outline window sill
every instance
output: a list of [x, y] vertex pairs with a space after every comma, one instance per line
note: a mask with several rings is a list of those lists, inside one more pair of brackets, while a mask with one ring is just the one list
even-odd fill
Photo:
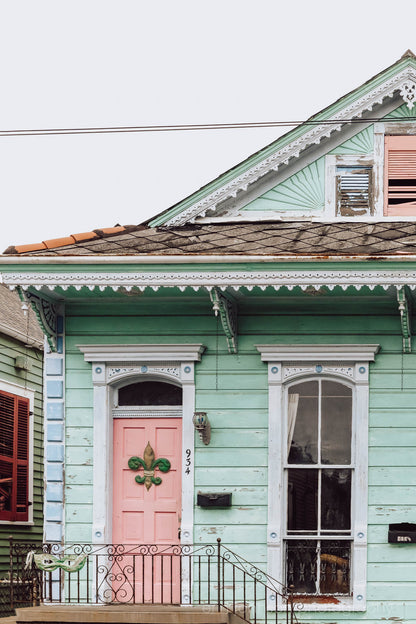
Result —
[[0, 520], [0, 525], [22, 526], [34, 526], [35, 523], [32, 521], [14, 521], [4, 520]]
[[[314, 612], [340, 612], [344, 611], [353, 612], [361, 612], [366, 611], [366, 605], [365, 600], [358, 604], [354, 604], [353, 598], [349, 596], [344, 597], [340, 596], [330, 596], [318, 598], [314, 596], [310, 596], [310, 598], [299, 598], [297, 601], [295, 596], [294, 599], [294, 609], [295, 613]], [[286, 611], [286, 605], [279, 605], [278, 611]]]

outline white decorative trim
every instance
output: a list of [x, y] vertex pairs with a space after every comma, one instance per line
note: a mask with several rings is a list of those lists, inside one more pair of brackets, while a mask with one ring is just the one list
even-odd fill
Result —
[[362, 116], [365, 111], [370, 110], [377, 104], [381, 104], [386, 97], [393, 97], [394, 92], [398, 90], [408, 106], [415, 96], [416, 71], [412, 67], [408, 67], [402, 71], [331, 116], [332, 120], [339, 121], [339, 124], [324, 124], [314, 126], [300, 137], [286, 145], [229, 182], [167, 221], [164, 225], [171, 226], [179, 226], [189, 222], [193, 222], [196, 218], [205, 216], [207, 212], [215, 210], [218, 204], [230, 197], [235, 197], [239, 191], [245, 191], [248, 186], [272, 170], [276, 170], [283, 164], [287, 164], [291, 158], [298, 158], [301, 152], [311, 145], [320, 143], [323, 138], [327, 138], [335, 131], [340, 131], [344, 124], [343, 120]]
[[[354, 389], [353, 410], [353, 427], [352, 432], [354, 452], [351, 463], [354, 465], [352, 523], [353, 548], [352, 565], [352, 597], [337, 596], [339, 603], [335, 605], [309, 604], [305, 606], [305, 610], [316, 611], [337, 611], [341, 610], [362, 611], [366, 610], [367, 540], [368, 411], [369, 375], [369, 362], [374, 360], [380, 345], [327, 345], [323, 344], [311, 345], [270, 345], [256, 345], [264, 361], [268, 362], [269, 404], [268, 506], [268, 522], [267, 531], [268, 553], [268, 571], [271, 576], [285, 584], [283, 560], [285, 533], [285, 515], [284, 466], [282, 449], [287, 448], [286, 395], [286, 384], [298, 377], [307, 379], [323, 377], [328, 378], [341, 376]], [[270, 610], [276, 609], [273, 595], [269, 595], [268, 604]], [[277, 604], [277, 608], [283, 608], [282, 604]], [[330, 364], [337, 360], [337, 365]]]
[[[120, 416], [123, 411], [130, 417], [143, 415], [147, 411], [154, 415], [155, 411], [151, 406], [143, 409], [130, 407], [119, 409], [110, 407], [115, 403], [111, 394], [119, 388], [121, 379], [131, 380], [134, 371], [147, 367], [148, 362], [160, 362], [162, 366], [150, 366], [154, 371], [151, 378], [156, 378], [156, 372], [158, 368], [164, 371], [168, 368], [172, 377], [182, 385], [182, 484], [181, 544], [193, 544], [194, 459], [194, 430], [192, 422], [195, 409], [195, 382], [194, 378], [195, 362], [200, 360], [205, 347], [201, 344], [166, 344], [106, 345], [78, 345], [86, 361], [92, 362], [92, 379], [94, 391], [93, 476], [93, 513], [92, 542], [97, 543], [111, 543], [112, 539], [112, 415]], [[166, 412], [178, 411], [178, 407], [161, 406], [161, 413]], [[125, 366], [120, 367], [116, 366], [117, 362], [124, 362]], [[166, 379], [166, 372], [162, 372], [159, 376]], [[141, 366], [128, 365], [140, 362]], [[184, 582], [184, 589], [189, 585]], [[137, 373], [138, 377], [144, 373]]]
[[270, 362], [278, 360], [288, 362], [308, 362], [312, 361], [318, 364], [322, 364], [321, 360], [327, 362], [337, 362], [374, 361], [375, 355], [379, 349], [379, 345], [375, 344], [320, 344], [316, 345], [312, 344], [300, 345], [279, 345], [267, 344], [265, 345], [256, 345], [256, 347], [261, 354], [261, 361]]
[[400, 91], [400, 95], [403, 99], [409, 109], [413, 109], [414, 104], [416, 100], [416, 85], [414, 80], [408, 80], [403, 83]]
[[142, 417], [147, 418], [177, 418], [182, 417], [182, 407], [179, 408], [175, 406], [171, 409], [167, 406], [161, 406], [160, 409], [144, 408], [140, 406], [136, 407], [132, 406], [128, 408], [124, 407], [117, 407], [112, 410], [113, 418], [138, 418]]
[[[364, 270], [345, 269], [331, 270], [308, 270], [290, 269], [283, 271], [258, 270], [226, 271], [207, 271], [139, 273], [91, 273], [87, 272], [67, 273], [13, 273], [3, 274], [4, 283], [11, 286], [20, 285], [23, 289], [32, 288], [39, 289], [45, 286], [51, 290], [58, 288], [66, 290], [71, 286], [87, 287], [91, 291], [97, 288], [101, 291], [108, 287], [114, 290], [136, 288], [143, 292], [147, 287], [155, 291], [162, 287], [176, 287], [183, 291], [187, 287], [191, 287], [196, 291], [202, 288], [210, 290], [214, 287], [225, 289], [229, 287], [237, 289], [244, 287], [250, 290], [254, 287], [264, 288], [271, 287], [278, 291], [281, 287], [286, 287], [290, 290], [299, 286], [303, 291], [312, 286], [316, 288], [326, 287], [331, 290], [338, 285], [344, 289], [353, 286], [358, 289], [367, 286], [371, 289], [377, 286], [387, 289], [392, 286], [397, 287], [407, 285], [412, 289], [416, 289], [416, 270], [396, 269], [384, 270], [380, 268]], [[284, 260], [294, 263], [299, 259], [295, 256]], [[129, 361], [139, 361], [141, 354], [135, 360], [130, 353]], [[158, 356], [151, 354], [146, 359], [150, 361]], [[223, 262], [227, 264], [227, 257], [223, 256]], [[398, 256], [387, 259], [395, 261]], [[404, 255], [400, 260], [407, 260]], [[305, 256], [300, 259], [305, 263]]]
[[[101, 362], [101, 361], [114, 363], [119, 362], [141, 362], [145, 365], [148, 362], [169, 361], [177, 362], [192, 361], [200, 361], [203, 352], [205, 348], [201, 343], [196, 344], [142, 344], [78, 345], [78, 347], [84, 355], [85, 360], [91, 362]], [[114, 371], [116, 367], [112, 366], [109, 371]], [[127, 368], [124, 368], [125, 372], [124, 377], [127, 373]], [[170, 370], [178, 368], [174, 366]], [[177, 376], [173, 371], [171, 374]]]
[[139, 377], [144, 376], [148, 377], [154, 375], [159, 377], [162, 376], [171, 379], [179, 379], [180, 375], [180, 367], [178, 366], [170, 366], [159, 367], [155, 366], [125, 367], [110, 367], [107, 371], [107, 379], [113, 381], [117, 380], [120, 377], [124, 379], [128, 376], [135, 376]]
[[[354, 374], [354, 368], [351, 366], [327, 366], [319, 365], [320, 367], [319, 373], [322, 375], [326, 374], [349, 378], [352, 378]], [[307, 374], [311, 375], [315, 375], [317, 373], [316, 368], [309, 366], [310, 367], [288, 366], [283, 366], [283, 376], [285, 381], [299, 376], [303, 376]]]
[[22, 521], [14, 521], [4, 520], [0, 521], [0, 525], [23, 526], [30, 526], [34, 524], [33, 517], [34, 500], [33, 499], [34, 455], [34, 405], [35, 391], [12, 382], [0, 380], [0, 391], [6, 392], [29, 400], [29, 460], [28, 483], [28, 500], [32, 503], [28, 508], [28, 520]]

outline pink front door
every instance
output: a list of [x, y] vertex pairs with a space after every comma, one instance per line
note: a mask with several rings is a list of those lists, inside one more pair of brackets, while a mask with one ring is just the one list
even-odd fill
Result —
[[[179, 558], [171, 556], [172, 550], [166, 547], [180, 543], [179, 537], [181, 506], [181, 437], [182, 423], [180, 418], [123, 418], [114, 420], [113, 450], [113, 543], [127, 545], [158, 545], [152, 556], [150, 549], [135, 549], [127, 549], [131, 554], [129, 559], [125, 557], [123, 570], [131, 566], [133, 571], [126, 583], [133, 585], [131, 602], [179, 602]], [[129, 468], [129, 460], [133, 457], [154, 462], [162, 458], [170, 462], [170, 469], [164, 473], [167, 463], [163, 462], [155, 467], [154, 471], [145, 470], [140, 464], [137, 470]], [[112, 588], [117, 592], [126, 580], [123, 574]], [[146, 479], [143, 483], [137, 483], [136, 476], [141, 480]]]

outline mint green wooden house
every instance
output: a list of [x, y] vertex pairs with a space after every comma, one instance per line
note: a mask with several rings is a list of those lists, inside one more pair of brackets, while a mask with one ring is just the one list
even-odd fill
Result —
[[[409, 51], [395, 64], [169, 210], [143, 225], [109, 228], [27, 246], [9, 248], [0, 260], [3, 283], [20, 290], [37, 309], [51, 346], [46, 358], [46, 451], [45, 538], [52, 543], [91, 545], [63, 564], [73, 581], [57, 599], [76, 600], [76, 574], [88, 590], [81, 600], [105, 602], [98, 565], [109, 560], [108, 544], [122, 545], [130, 554], [136, 580], [128, 584], [122, 571], [106, 579], [107, 600], [133, 602], [215, 603], [221, 585], [221, 604], [261, 602], [271, 621], [286, 608], [286, 587], [290, 587], [297, 620], [337, 622], [416, 621], [416, 358], [412, 327], [416, 280], [416, 57]], [[156, 552], [197, 552], [208, 558], [203, 546], [221, 538], [219, 559], [230, 550], [265, 573], [261, 594], [243, 593], [242, 561], [220, 578], [220, 568], [198, 570], [197, 558], [187, 567], [173, 558], [135, 561], [136, 545], [155, 545]], [[61, 575], [59, 550], [55, 560], [38, 564]], [[143, 582], [151, 574], [152, 589]]]

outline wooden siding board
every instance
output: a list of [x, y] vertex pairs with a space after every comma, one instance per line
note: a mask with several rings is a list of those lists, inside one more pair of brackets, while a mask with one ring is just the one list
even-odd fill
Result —
[[[66, 539], [89, 541], [92, 506], [92, 489], [89, 483], [92, 463], [92, 406], [91, 365], [85, 362], [76, 345], [87, 341], [91, 343], [201, 342], [208, 347], [201, 362], [196, 365], [196, 408], [208, 412], [212, 427], [212, 443], [206, 448], [196, 435], [195, 469], [195, 490], [233, 491], [233, 507], [227, 510], [195, 509], [195, 543], [210, 543], [220, 537], [237, 552], [249, 554], [248, 560], [265, 561], [267, 510], [267, 432], [268, 412], [267, 367], [254, 349], [257, 343], [361, 343], [379, 343], [382, 349], [370, 371], [370, 428], [369, 547], [368, 552], [370, 597], [365, 614], [333, 613], [303, 613], [302, 620], [325, 622], [365, 620], [366, 624], [380, 621], [379, 603], [384, 597], [383, 613], [404, 614], [403, 591], [384, 593], [383, 585], [404, 584], [409, 593], [416, 590], [406, 573], [414, 575], [414, 548], [387, 544], [388, 523], [415, 520], [415, 497], [416, 401], [416, 354], [401, 356], [402, 339], [398, 314], [376, 315], [370, 298], [350, 315], [344, 314], [305, 316], [267, 312], [260, 307], [248, 315], [239, 310], [239, 354], [228, 355], [224, 338], [213, 317], [204, 313], [204, 303], [198, 302], [200, 318], [191, 318], [194, 308], [188, 310], [175, 304], [165, 317], [143, 318], [142, 312], [148, 308], [135, 305], [133, 319], [131, 307], [112, 303], [111, 315], [102, 314], [102, 308], [93, 304], [87, 315], [85, 306], [68, 306], [67, 369], [67, 461], [71, 464], [66, 490]], [[120, 316], [124, 310], [130, 316], [127, 327]], [[410, 613], [416, 613], [416, 605], [409, 605]], [[217, 341], [220, 348], [216, 357]]]
[[[42, 543], [43, 533], [43, 414], [42, 410], [43, 382], [43, 356], [42, 352], [25, 347], [19, 342], [0, 333], [0, 380], [35, 390], [33, 424], [34, 437], [33, 442], [33, 525], [22, 525], [10, 523], [0, 523], [0, 578], [6, 577], [9, 566], [9, 536], [13, 535], [14, 541]], [[30, 359], [31, 371], [19, 371], [14, 367], [14, 363], [16, 355], [24, 355]]]

